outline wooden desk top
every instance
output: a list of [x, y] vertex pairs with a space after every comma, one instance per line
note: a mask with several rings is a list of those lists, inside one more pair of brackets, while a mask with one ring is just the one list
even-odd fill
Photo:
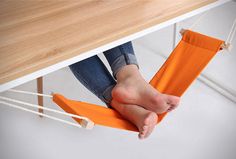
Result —
[[171, 19], [214, 2], [215, 0], [152, 0], [94, 0], [72, 1], [10, 1], [0, 0], [0, 85], [55, 64], [62, 61], [73, 57], [118, 39]]

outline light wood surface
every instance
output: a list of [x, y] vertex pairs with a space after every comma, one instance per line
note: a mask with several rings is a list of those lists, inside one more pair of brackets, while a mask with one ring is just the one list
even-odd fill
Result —
[[0, 0], [0, 84], [3, 84], [62, 61], [76, 56], [85, 52], [126, 36], [163, 22], [206, 5], [215, 2], [215, 0], [152, 0], [101, 0], [65, 1], [14, 1]]

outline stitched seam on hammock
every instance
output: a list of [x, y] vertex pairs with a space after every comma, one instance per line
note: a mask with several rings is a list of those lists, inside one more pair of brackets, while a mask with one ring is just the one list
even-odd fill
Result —
[[220, 45], [218, 46], [216, 50], [214, 50], [204, 47], [190, 43], [184, 40], [181, 40], [184, 42], [192, 46], [200, 48], [211, 51], [218, 52], [219, 48], [220, 50]]
[[[207, 36], [203, 34], [189, 30], [187, 30], [185, 34], [183, 36], [181, 40], [182, 41], [183, 41], [193, 46], [196, 46], [207, 50], [214, 51], [218, 52], [220, 49], [221, 44], [225, 41], [223, 41], [213, 37]], [[191, 43], [190, 40], [190, 35], [187, 34], [194, 34], [198, 36], [201, 36], [208, 39], [212, 39], [216, 41], [219, 41], [220, 42], [219, 45], [215, 51], [215, 49], [213, 50], [214, 49], [204, 47], [200, 45], [198, 45], [195, 43]]]

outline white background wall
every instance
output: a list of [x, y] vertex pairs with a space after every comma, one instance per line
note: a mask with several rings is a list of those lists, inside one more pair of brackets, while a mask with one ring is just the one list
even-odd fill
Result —
[[[195, 81], [182, 98], [181, 104], [178, 109], [168, 115], [161, 124], [157, 126], [153, 134], [147, 140], [141, 141], [137, 139], [137, 134], [131, 132], [97, 126], [91, 131], [81, 129], [66, 125], [44, 118], [0, 105], [0, 159], [36, 159], [49, 158], [53, 159], [76, 158], [105, 158], [119, 159], [124, 158], [147, 159], [151, 158], [174, 159], [236, 159], [236, 104], [216, 92], [199, 81]], [[165, 60], [156, 53], [168, 55], [172, 49], [172, 26], [134, 41], [134, 46], [140, 66], [140, 70], [146, 79], [149, 80]], [[71, 73], [67, 67], [44, 77], [44, 92], [49, 94], [51, 91], [63, 94], [72, 99], [80, 100], [102, 105], [105, 105], [82, 86]], [[235, 15], [236, 7], [235, 3], [228, 3], [209, 12], [209, 14], [198, 24], [194, 30], [199, 31], [205, 34], [225, 39]], [[235, 49], [230, 53], [218, 54], [206, 69], [204, 73], [214, 78], [225, 86], [235, 90], [235, 58]], [[13, 93], [6, 92], [1, 95], [24, 100], [32, 103], [36, 103], [36, 98], [24, 95], [17, 95]], [[23, 90], [36, 91], [36, 82], [32, 81], [16, 88]], [[44, 104], [48, 107], [60, 110], [54, 103], [47, 99]], [[181, 23], [185, 28], [196, 18], [192, 18]], [[72, 121], [70, 118], [64, 117], [62, 118]]]

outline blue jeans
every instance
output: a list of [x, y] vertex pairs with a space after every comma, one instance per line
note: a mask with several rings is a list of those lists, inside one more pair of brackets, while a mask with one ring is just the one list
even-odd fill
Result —
[[104, 54], [112, 70], [113, 76], [110, 73], [99, 57], [96, 55], [92, 57], [86, 59], [82, 61], [76, 63], [69, 66], [71, 70], [77, 79], [88, 89], [104, 102], [105, 102], [108, 106], [112, 99], [111, 92], [114, 87], [116, 84], [116, 75], [122, 67], [128, 65], [133, 64], [138, 66], [138, 65], [131, 42], [127, 42], [129, 43], [126, 43], [111, 49], [104, 52]]

